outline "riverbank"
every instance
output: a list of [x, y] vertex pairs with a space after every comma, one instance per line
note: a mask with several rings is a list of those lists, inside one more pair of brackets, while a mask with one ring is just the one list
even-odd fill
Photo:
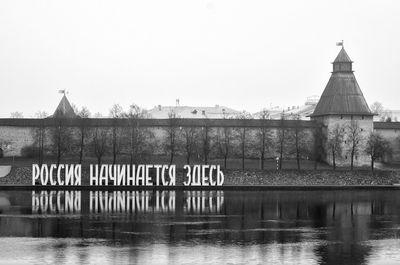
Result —
[[[243, 187], [260, 186], [297, 186], [301, 187], [314, 186], [388, 186], [400, 183], [400, 171], [390, 170], [377, 170], [373, 172], [366, 170], [339, 170], [335, 171], [331, 170], [283, 170], [279, 171], [275, 170], [245, 170], [229, 169], [223, 170], [225, 178], [224, 186], [239, 186]], [[14, 167], [7, 176], [0, 178], [0, 186], [11, 186], [13, 185], [32, 186], [32, 167]], [[82, 186], [89, 185], [89, 172], [83, 168], [82, 177]], [[177, 170], [177, 175], [176, 186], [183, 186], [183, 170]]]

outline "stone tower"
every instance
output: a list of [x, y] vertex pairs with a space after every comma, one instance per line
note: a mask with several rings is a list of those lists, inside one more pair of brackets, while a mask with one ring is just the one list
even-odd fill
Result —
[[[324, 132], [327, 140], [332, 137], [332, 133], [339, 125], [343, 133], [342, 150], [340, 155], [336, 157], [336, 164], [345, 166], [350, 165], [351, 159], [350, 154], [351, 144], [349, 141], [349, 135], [351, 128], [358, 127], [358, 131], [361, 138], [358, 150], [354, 157], [354, 165], [359, 166], [370, 163], [370, 158], [364, 152], [366, 139], [368, 135], [373, 129], [373, 114], [370, 110], [354, 75], [352, 63], [343, 46], [333, 63], [333, 70], [330, 78], [314, 111], [310, 116], [312, 120], [318, 121], [324, 124], [325, 128]], [[326, 144], [325, 149], [327, 156], [325, 161], [332, 165], [332, 153]]]

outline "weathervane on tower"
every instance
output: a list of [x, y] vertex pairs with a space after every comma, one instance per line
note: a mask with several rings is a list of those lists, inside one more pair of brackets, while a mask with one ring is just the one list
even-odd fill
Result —
[[336, 45], [337, 46], [342, 46], [344, 49], [344, 40], [341, 40], [341, 42], [337, 42]]
[[59, 88], [58, 93], [60, 93], [64, 95], [64, 96], [68, 93], [66, 89], [65, 88], [60, 90]]

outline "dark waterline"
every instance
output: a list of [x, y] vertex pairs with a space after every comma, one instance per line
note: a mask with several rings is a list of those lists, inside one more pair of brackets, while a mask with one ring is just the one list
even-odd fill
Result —
[[135, 263], [172, 264], [187, 263], [206, 264], [229, 263], [316, 264], [400, 264], [400, 191], [393, 190], [289, 191], [122, 191], [20, 191], [2, 190], [0, 194], [0, 264], [15, 264], [36, 262], [65, 264], [74, 263]]

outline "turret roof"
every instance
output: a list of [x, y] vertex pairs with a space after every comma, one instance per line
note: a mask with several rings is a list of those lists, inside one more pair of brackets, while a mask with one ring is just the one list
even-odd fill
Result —
[[[343, 71], [339, 70], [333, 72], [312, 115], [309, 116], [313, 117], [327, 115], [373, 115], [370, 110], [356, 79], [352, 71]], [[343, 47], [333, 63], [346, 62], [352, 62]]]
[[352, 62], [350, 58], [344, 48], [343, 46], [342, 48], [337, 56], [334, 61], [334, 63], [341, 62]]
[[61, 100], [52, 117], [55, 118], [76, 118], [77, 116], [74, 111], [70, 103], [65, 95], [66, 94], [64, 94]]

